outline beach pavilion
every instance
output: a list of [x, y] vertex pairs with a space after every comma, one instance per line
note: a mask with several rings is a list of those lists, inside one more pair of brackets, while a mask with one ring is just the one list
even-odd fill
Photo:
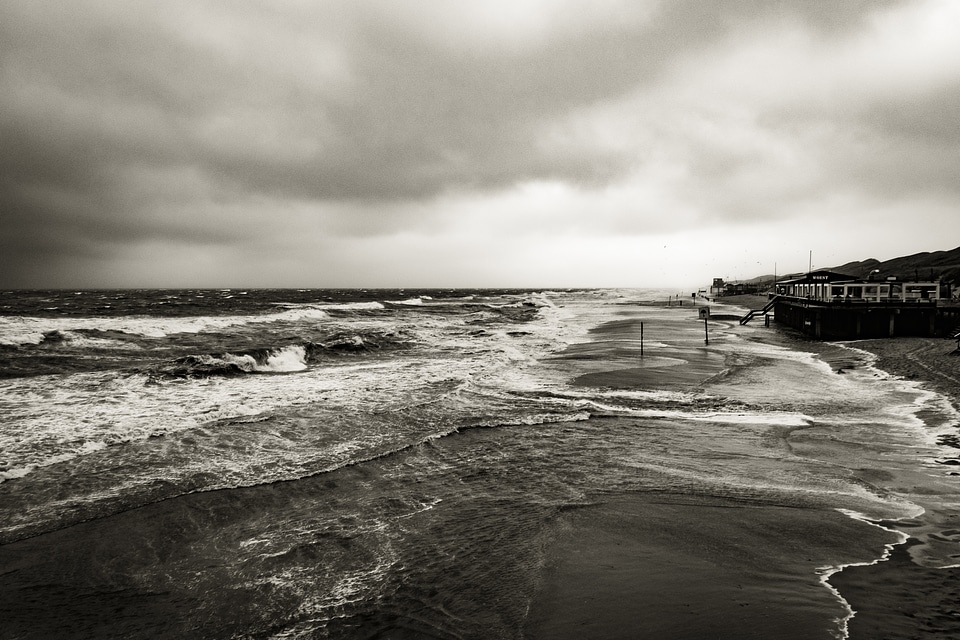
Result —
[[821, 270], [808, 273], [801, 277], [782, 281], [776, 284], [776, 295], [811, 300], [841, 302], [908, 302], [928, 300], [950, 299], [949, 288], [944, 286], [938, 281], [903, 281], [893, 277], [882, 279], [856, 279], [851, 276], [827, 270]]

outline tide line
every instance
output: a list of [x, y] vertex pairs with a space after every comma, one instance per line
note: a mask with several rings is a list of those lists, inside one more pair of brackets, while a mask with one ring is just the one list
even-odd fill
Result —
[[837, 638], [841, 640], [849, 640], [849, 621], [855, 617], [856, 612], [849, 603], [829, 581], [831, 577], [849, 567], [872, 566], [888, 560], [896, 547], [905, 543], [910, 538], [907, 534], [879, 524], [861, 513], [849, 509], [838, 508], [837, 511], [851, 518], [894, 534], [900, 539], [896, 542], [885, 544], [883, 553], [874, 561], [825, 566], [817, 569], [821, 584], [829, 590], [840, 602], [847, 612], [845, 616], [836, 620], [838, 627], [838, 633]]

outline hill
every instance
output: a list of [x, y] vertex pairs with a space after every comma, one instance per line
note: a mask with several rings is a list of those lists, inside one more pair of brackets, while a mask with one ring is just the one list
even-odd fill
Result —
[[[877, 270], [881, 278], [894, 276], [902, 280], [933, 280], [940, 279], [960, 288], [960, 247], [946, 251], [924, 252], [883, 261], [872, 258], [827, 268], [828, 270], [850, 275], [855, 278], [864, 279]], [[772, 282], [775, 276], [769, 274], [742, 281], [747, 284], [761, 285]], [[780, 274], [778, 280], [794, 277], [801, 277], [802, 273]]]
[[960, 284], [960, 247], [947, 251], [925, 252], [896, 258], [882, 262], [872, 258], [861, 261], [847, 263], [830, 269], [830, 270], [851, 275], [860, 278], [865, 278], [875, 271], [882, 277], [896, 276], [900, 280], [933, 279], [941, 278], [948, 283]]

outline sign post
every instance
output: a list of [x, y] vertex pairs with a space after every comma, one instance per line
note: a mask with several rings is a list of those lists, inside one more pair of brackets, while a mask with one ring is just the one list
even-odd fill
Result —
[[705, 333], [705, 345], [709, 345], [708, 322], [710, 315], [710, 310], [709, 306], [703, 306], [698, 309], [700, 319], [703, 319], [704, 323]]

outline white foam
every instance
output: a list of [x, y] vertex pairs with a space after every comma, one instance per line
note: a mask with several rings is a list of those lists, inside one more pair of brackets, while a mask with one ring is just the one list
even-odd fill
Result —
[[305, 348], [299, 345], [293, 345], [271, 352], [264, 365], [258, 365], [257, 371], [291, 372], [307, 369]]
[[892, 553], [894, 548], [909, 540], [909, 536], [899, 531], [885, 527], [868, 519], [865, 515], [851, 510], [843, 509], [836, 510], [851, 518], [865, 523], [896, 535], [898, 542], [885, 544], [883, 552], [877, 559], [868, 562], [852, 563], [822, 566], [817, 569], [821, 584], [827, 588], [841, 603], [846, 612], [844, 616], [836, 620], [839, 631], [838, 638], [845, 640], [849, 638], [849, 621], [855, 617], [856, 612], [849, 603], [829, 581], [831, 577], [849, 567], [866, 566], [872, 566], [888, 560]]
[[210, 365], [216, 365], [222, 363], [235, 366], [246, 372], [291, 372], [302, 371], [307, 369], [305, 348], [299, 345], [292, 345], [269, 352], [263, 364], [248, 354], [225, 354], [221, 357], [207, 355], [195, 356], [196, 360], [203, 364]]
[[51, 330], [41, 326], [39, 319], [18, 317], [0, 317], [0, 345], [14, 346], [32, 344], [38, 344], [44, 340], [44, 332]]
[[128, 349], [132, 348], [140, 350], [141, 346], [117, 340], [85, 336], [72, 331], [62, 331], [61, 335], [70, 345], [75, 347], [105, 349]]
[[590, 414], [586, 412], [559, 414], [541, 413], [519, 416], [511, 419], [480, 423], [476, 426], [489, 427], [532, 425], [585, 421], [590, 419]]
[[[231, 355], [249, 371], [298, 372], [295, 376], [257, 375], [147, 383], [145, 376], [120, 376], [113, 372], [0, 380], [0, 470], [0, 480], [25, 476], [34, 468], [80, 456], [95, 455], [108, 445], [193, 429], [207, 429], [215, 435], [217, 421], [244, 419], [259, 421], [295, 405], [312, 404], [345, 414], [410, 407], [415, 409], [443, 400], [448, 406], [475, 391], [479, 410], [492, 399], [514, 408], [519, 398], [530, 403], [489, 424], [534, 424], [567, 420], [584, 420], [599, 412], [696, 424], [691, 434], [742, 433], [744, 438], [771, 431], [762, 427], [811, 427], [804, 403], [824, 398], [848, 402], [842, 415], [813, 415], [824, 427], [881, 425], [886, 430], [909, 433], [920, 426], [913, 413], [935, 401], [928, 395], [904, 396], [908, 410], [890, 399], [891, 389], [907, 389], [902, 382], [879, 380], [865, 371], [839, 377], [815, 356], [745, 342], [728, 347], [755, 356], [768, 356], [773, 364], [765, 373], [789, 371], [788, 392], [805, 392], [791, 407], [802, 411], [767, 411], [782, 404], [749, 403], [745, 410], [698, 410], [696, 402], [713, 396], [696, 393], [638, 390], [584, 390], [567, 386], [562, 366], [538, 366], [544, 357], [576, 341], [589, 339], [588, 330], [613, 316], [605, 297], [544, 294], [534, 297], [541, 305], [536, 318], [521, 325], [489, 325], [480, 333], [468, 322], [474, 316], [413, 313], [349, 320], [349, 329], [400, 332], [410, 336], [414, 349], [372, 362], [344, 359], [306, 365], [303, 347], [284, 347], [258, 362], [251, 356]], [[365, 440], [343, 435], [344, 441], [297, 449], [280, 433], [266, 446], [215, 454], [197, 463], [205, 469], [225, 469], [223, 483], [256, 483], [293, 473], [323, 453], [332, 465], [364, 456], [366, 451], [382, 449], [374, 434]], [[828, 493], [834, 480], [841, 485], [838, 494], [885, 505], [891, 500], [843, 480], [799, 477], [785, 472], [783, 478], [768, 478], [742, 463], [730, 462], [728, 484], [761, 491], [767, 482], [778, 491], [794, 491], [794, 482], [820, 494]], [[323, 306], [297, 306], [276, 314], [221, 318], [148, 320], [165, 331], [200, 326], [199, 320], [231, 324], [295, 318], [327, 318]], [[792, 399], [762, 374], [744, 385], [771, 388], [772, 398], [781, 403]], [[244, 434], [254, 444], [270, 437], [271, 422], [265, 421]], [[684, 462], [666, 459], [663, 473], [682, 475]], [[762, 428], [709, 429], [701, 424], [758, 425]], [[757, 460], [776, 460], [783, 450], [761, 450]], [[689, 478], [701, 478], [703, 468], [689, 469]], [[438, 434], [452, 424], [432, 425]], [[673, 424], [663, 423], [663, 432], [673, 431]], [[190, 469], [175, 469], [170, 473], [189, 473]], [[522, 397], [523, 392], [547, 393]], [[680, 405], [658, 408], [657, 403]]]
[[323, 306], [324, 309], [351, 310], [381, 310], [386, 308], [382, 303], [374, 301], [367, 302], [337, 303], [333, 303]]
[[[416, 401], [416, 390], [460, 380], [498, 380], [504, 375], [519, 381], [525, 380], [524, 368], [535, 361], [530, 355], [542, 351], [543, 345], [535, 337], [529, 340], [506, 337], [494, 341], [451, 332], [449, 319], [414, 319], [405, 327], [390, 322], [389, 327], [414, 332], [427, 347], [429, 356], [422, 358], [406, 356], [383, 361], [344, 364], [338, 360], [307, 368], [305, 349], [297, 345], [276, 350], [259, 362], [251, 355], [199, 356], [214, 365], [223, 361], [252, 372], [298, 372], [297, 376], [249, 376], [150, 381], [146, 376], [101, 372], [0, 380], [0, 411], [6, 419], [0, 426], [0, 478], [22, 477], [32, 470], [88, 454], [104, 446], [195, 429], [212, 422], [268, 415], [273, 410], [311, 403], [340, 407], [342, 411], [361, 411], [391, 403], [397, 406]], [[288, 457], [280, 467], [295, 466], [299, 453], [279, 451], [270, 455]], [[364, 322], [364, 326], [384, 327], [385, 322]], [[486, 349], [476, 349], [478, 339], [484, 342]], [[247, 464], [256, 465], [266, 461], [250, 460]]]
[[107, 442], [101, 441], [81, 441], [81, 442], [70, 445], [69, 450], [59, 454], [48, 457], [40, 461], [16, 467], [8, 468], [0, 471], [0, 483], [10, 480], [24, 477], [38, 468], [68, 461], [80, 456], [96, 452], [109, 446]]
[[808, 426], [812, 422], [812, 418], [803, 414], [788, 412], [699, 412], [668, 410], [644, 409], [630, 411], [631, 415], [641, 417], [668, 418], [689, 421], [725, 424], [762, 425], [794, 427]]
[[[87, 373], [62, 376], [44, 376], [0, 381], [0, 410], [8, 420], [0, 426], [0, 468], [4, 469], [2, 478], [24, 477], [31, 470], [95, 452], [95, 448], [198, 428], [206, 423], [268, 415], [272, 410], [302, 404], [322, 402], [348, 410], [409, 401], [411, 391], [448, 380], [484, 380], [496, 386], [535, 388], [542, 383], [525, 372], [537, 357], [557, 346], [546, 321], [526, 323], [531, 335], [478, 338], [466, 333], [448, 318], [412, 318], [405, 323], [390, 319], [350, 320], [350, 326], [360, 331], [371, 329], [406, 333], [432, 353], [424, 360], [410, 357], [358, 364], [326, 363], [308, 370], [303, 347], [291, 346], [275, 351], [260, 362], [250, 355], [230, 354], [221, 358], [251, 372], [299, 372], [297, 377], [249, 376], [149, 382], [144, 375], [125, 376], [114, 373]], [[133, 318], [120, 323], [104, 318], [101, 327], [146, 332], [152, 327], [167, 330], [201, 329], [200, 319], [153, 319], [139, 326]], [[318, 309], [289, 309], [279, 314], [253, 317], [258, 321], [321, 313]], [[246, 316], [208, 319], [225, 325], [249, 320]], [[296, 464], [297, 455], [291, 454], [281, 467]], [[68, 319], [81, 325], [88, 319]]]
[[658, 403], [670, 403], [691, 404], [698, 400], [706, 399], [710, 397], [700, 393], [664, 390], [622, 389], [592, 389], [584, 392], [574, 388], [563, 392], [563, 396], [594, 399], [599, 397], [617, 400], [627, 400]]
[[82, 329], [89, 330], [112, 331], [150, 338], [161, 338], [180, 333], [197, 333], [217, 330], [239, 325], [266, 323], [282, 321], [319, 320], [330, 318], [325, 309], [314, 306], [299, 306], [278, 313], [259, 315], [187, 317], [178, 318], [148, 317], [37, 318], [33, 317], [0, 317], [0, 344], [13, 346], [42, 343], [45, 334], [53, 331], [64, 332], [75, 332]]

